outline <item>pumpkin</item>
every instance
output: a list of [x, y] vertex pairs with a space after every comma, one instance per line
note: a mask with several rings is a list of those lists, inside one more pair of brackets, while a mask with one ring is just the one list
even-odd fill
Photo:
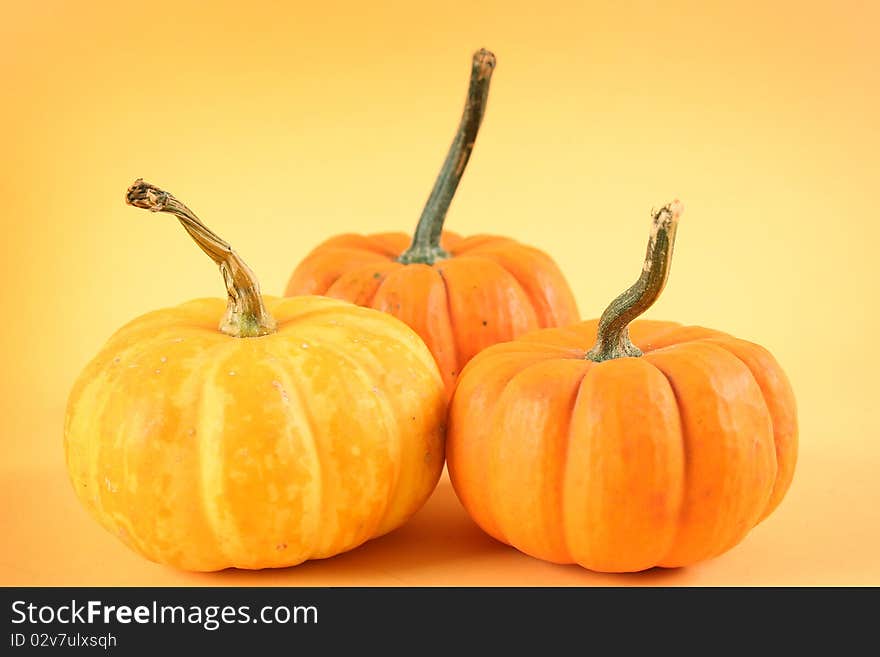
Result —
[[316, 294], [343, 299], [387, 312], [403, 320], [423, 338], [436, 359], [447, 387], [450, 391], [462, 367], [480, 350], [497, 342], [509, 340], [531, 330], [571, 323], [579, 319], [574, 296], [555, 262], [542, 251], [502, 236], [480, 235], [465, 238], [442, 229], [448, 208], [470, 157], [485, 110], [491, 76], [496, 64], [494, 54], [482, 49], [473, 56], [469, 91], [460, 125], [412, 238], [403, 233], [345, 234], [333, 237], [312, 250], [292, 273], [285, 295]]
[[797, 421], [794, 395], [783, 371], [768, 350], [720, 331], [663, 321], [632, 321], [654, 302], [666, 283], [681, 204], [674, 202], [654, 214], [646, 261], [639, 281], [611, 303], [600, 319], [561, 328], [539, 330], [483, 351], [465, 368], [451, 402], [446, 464], [456, 493], [471, 517], [490, 535], [534, 557], [561, 564], [576, 563], [594, 571], [629, 572], [651, 568], [684, 566], [721, 554], [735, 545], [779, 504], [792, 481], [797, 453]]
[[211, 571], [232, 567], [252, 569], [287, 566], [339, 554], [401, 525], [429, 498], [443, 467], [446, 393], [431, 354], [411, 328], [387, 314], [324, 297], [262, 298], [254, 275], [232, 248], [174, 197], [139, 179], [126, 193], [129, 205], [174, 214], [201, 248], [221, 267], [229, 299], [199, 299], [141, 316], [117, 331], [84, 370], [70, 393], [65, 426], [66, 463], [76, 493], [91, 515], [133, 549], [152, 560], [187, 570]]

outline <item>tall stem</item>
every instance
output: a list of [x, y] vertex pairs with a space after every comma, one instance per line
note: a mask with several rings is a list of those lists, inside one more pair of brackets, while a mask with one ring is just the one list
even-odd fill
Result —
[[599, 320], [596, 343], [587, 355], [588, 359], [598, 362], [616, 358], [642, 356], [642, 351], [631, 342], [628, 329], [630, 323], [649, 308], [657, 300], [665, 285], [668, 277], [678, 221], [683, 209], [682, 204], [676, 200], [653, 213], [651, 231], [642, 273], [636, 283], [611, 302]]
[[189, 234], [202, 250], [218, 265], [223, 276], [228, 295], [228, 305], [219, 327], [222, 332], [234, 337], [255, 337], [274, 333], [276, 326], [275, 320], [266, 309], [261, 296], [258, 282], [254, 274], [228, 243], [203, 224], [192, 211], [170, 194], [138, 178], [126, 192], [126, 204], [156, 212], [165, 212], [175, 215]]
[[459, 127], [432, 191], [420, 217], [411, 246], [397, 259], [404, 264], [417, 263], [433, 264], [436, 260], [448, 258], [449, 254], [440, 247], [440, 239], [445, 218], [456, 190], [470, 157], [485, 111], [491, 78], [496, 62], [494, 54], [482, 48], [474, 54], [468, 95]]

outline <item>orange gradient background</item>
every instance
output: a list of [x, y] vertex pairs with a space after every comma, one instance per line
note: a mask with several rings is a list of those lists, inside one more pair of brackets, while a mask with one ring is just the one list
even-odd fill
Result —
[[[880, 182], [880, 5], [873, 2], [473, 2], [421, 3], [75, 2], [7, 3], [0, 26], [2, 257], [2, 388], [0, 392], [0, 585], [880, 585], [880, 390], [877, 193]], [[80, 506], [66, 477], [61, 429], [67, 394], [76, 375], [115, 329], [136, 315], [195, 297], [223, 295], [220, 274], [171, 217], [128, 208], [122, 198], [137, 176], [170, 190], [235, 247], [261, 278], [264, 293], [279, 294], [300, 257], [331, 234], [413, 228], [450, 142], [464, 100], [471, 52], [483, 45], [499, 56], [486, 120], [446, 225], [456, 231], [504, 233], [552, 253], [575, 289], [583, 316], [595, 316], [638, 275], [647, 237], [649, 210], [678, 196], [685, 204], [671, 277], [663, 297], [647, 316], [719, 328], [769, 347], [789, 374], [799, 402], [801, 457], [792, 488], [780, 508], [730, 553], [691, 568], [618, 576], [543, 563], [485, 537], [463, 513], [445, 477], [426, 507], [405, 527], [346, 555], [279, 571], [188, 574], [144, 561], [97, 525]]]

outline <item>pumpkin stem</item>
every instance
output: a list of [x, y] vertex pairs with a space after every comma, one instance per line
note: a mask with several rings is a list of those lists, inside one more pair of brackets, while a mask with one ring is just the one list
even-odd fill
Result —
[[432, 191], [420, 217], [411, 245], [397, 260], [403, 264], [417, 263], [432, 264], [437, 260], [448, 258], [449, 254], [440, 247], [440, 239], [447, 212], [471, 154], [485, 111], [491, 77], [496, 64], [495, 54], [481, 48], [473, 56], [469, 91], [459, 127]]
[[628, 327], [633, 320], [647, 310], [657, 299], [661, 293], [668, 277], [678, 221], [683, 209], [682, 204], [676, 200], [653, 213], [651, 231], [642, 273], [636, 283], [611, 302], [599, 320], [596, 343], [586, 356], [590, 360], [597, 362], [624, 357], [638, 357], [642, 355], [641, 350], [633, 344], [629, 336]]
[[126, 192], [126, 204], [156, 212], [165, 212], [175, 215], [186, 230], [198, 245], [220, 268], [228, 293], [228, 305], [219, 327], [222, 332], [234, 337], [255, 337], [274, 333], [276, 326], [275, 320], [265, 308], [256, 277], [229, 244], [203, 224], [192, 211], [170, 194], [138, 178]]

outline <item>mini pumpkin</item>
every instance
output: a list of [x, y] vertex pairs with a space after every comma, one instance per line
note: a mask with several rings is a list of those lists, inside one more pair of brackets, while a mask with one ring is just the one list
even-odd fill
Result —
[[402, 322], [386, 314], [325, 297], [262, 298], [255, 277], [234, 250], [173, 196], [139, 179], [127, 192], [126, 202], [137, 207], [175, 215], [200, 247], [221, 267], [229, 299], [201, 299], [142, 315], [116, 332], [78, 378], [69, 398], [65, 427], [66, 464], [76, 493], [91, 515], [133, 549], [152, 560], [189, 570], [210, 571], [231, 567], [254, 569], [286, 566], [347, 551], [404, 523], [430, 495], [443, 467], [446, 393], [432, 356], [417, 335]]
[[347, 234], [336, 236], [319, 245], [296, 267], [287, 286], [285, 295], [317, 294], [344, 299], [395, 315], [417, 331], [431, 350], [450, 391], [462, 367], [481, 349], [538, 328], [558, 326], [579, 320], [575, 299], [556, 263], [542, 251], [502, 236], [480, 235], [465, 238], [442, 229], [448, 208], [470, 157], [485, 110], [491, 76], [496, 64], [494, 54], [482, 49], [473, 56], [469, 91], [460, 126], [412, 238], [403, 233]]
[[684, 566], [721, 554], [735, 545], [779, 504], [792, 481], [797, 453], [796, 403], [788, 380], [773, 356], [765, 348], [716, 330], [661, 321], [632, 321], [654, 302], [666, 283], [681, 205], [676, 202], [655, 213], [644, 269], [637, 283], [612, 302], [601, 318], [562, 328], [540, 330], [483, 351], [465, 368], [451, 402], [446, 461], [455, 491], [472, 518], [490, 535], [530, 555], [556, 563], [576, 563], [595, 571], [618, 572], [640, 571], [655, 566]]

